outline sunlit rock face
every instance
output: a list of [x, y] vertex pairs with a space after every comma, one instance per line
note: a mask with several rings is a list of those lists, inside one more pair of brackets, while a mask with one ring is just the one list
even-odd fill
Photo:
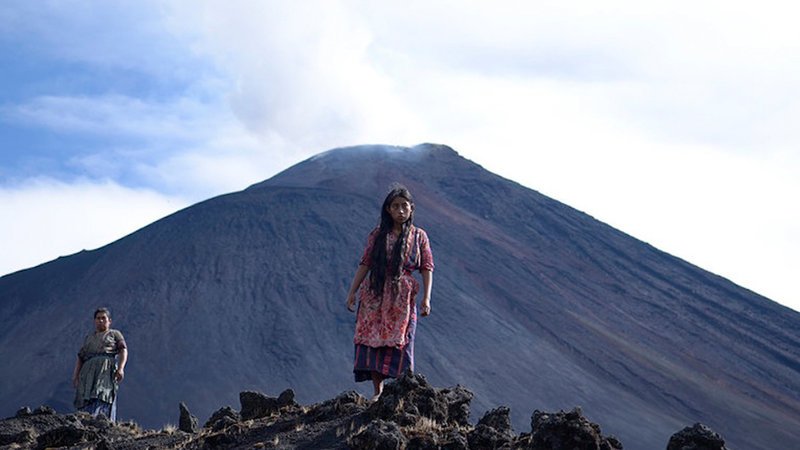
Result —
[[0, 415], [11, 416], [22, 405], [48, 404], [63, 412], [72, 410], [71, 372], [78, 346], [92, 326], [91, 314], [98, 305], [111, 307], [115, 327], [124, 332], [131, 354], [119, 400], [119, 416], [152, 428], [175, 422], [175, 408], [182, 400], [203, 424], [221, 404], [236, 405], [242, 389], [276, 396], [291, 386], [301, 404], [317, 402], [352, 388], [352, 315], [344, 306], [345, 296], [370, 229], [377, 224], [380, 205], [392, 181], [406, 184], [416, 197], [415, 222], [430, 235], [436, 264], [431, 316], [419, 320], [415, 365], [435, 386], [468, 385], [476, 394], [472, 402], [473, 422], [498, 405], [508, 405], [514, 429], [527, 430], [532, 408], [547, 411], [569, 410], [576, 406], [631, 449], [662, 448], [672, 434], [689, 423], [703, 422], [721, 434], [731, 448], [793, 448], [800, 422], [800, 314], [657, 249], [564, 204], [488, 172], [446, 146], [425, 144], [414, 147], [367, 146], [337, 149], [320, 154], [246, 190], [210, 199], [174, 214], [98, 250], [83, 252], [0, 278]]

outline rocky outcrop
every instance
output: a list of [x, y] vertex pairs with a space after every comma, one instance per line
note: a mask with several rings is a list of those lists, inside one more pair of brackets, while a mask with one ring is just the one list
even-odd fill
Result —
[[725, 443], [721, 436], [703, 424], [699, 423], [695, 423], [692, 427], [687, 427], [673, 435], [670, 439], [666, 450], [727, 450]]
[[[453, 388], [436, 388], [430, 385], [422, 374], [408, 374], [393, 382], [387, 384], [380, 398], [367, 408], [362, 417], [370, 421], [363, 430], [357, 433], [348, 440], [350, 446], [355, 449], [394, 448], [421, 448], [467, 448], [466, 433], [471, 427], [469, 423], [470, 403], [474, 394], [460, 385]], [[373, 447], [373, 442], [380, 442], [381, 447]]]
[[568, 448], [572, 450], [608, 450], [623, 449], [622, 444], [612, 436], [607, 437], [603, 436], [599, 426], [584, 417], [579, 407], [568, 412], [548, 413], [536, 410], [532, 416], [531, 422], [532, 432], [530, 437], [529, 448], [533, 450], [546, 450]]
[[460, 386], [453, 388], [438, 389], [431, 386], [422, 374], [411, 374], [401, 377], [395, 382], [387, 384], [380, 398], [368, 409], [368, 413], [371, 417], [387, 420], [392, 420], [403, 426], [415, 425], [419, 418], [423, 417], [440, 424], [454, 426], [467, 426], [469, 419], [469, 405], [474, 395], [468, 390]]
[[245, 391], [240, 393], [241, 412], [240, 412], [242, 420], [247, 420], [265, 417], [278, 413], [283, 408], [297, 406], [294, 400], [295, 395], [293, 389], [287, 389], [276, 398], [267, 396], [259, 392]]
[[188, 433], [196, 433], [198, 430], [198, 419], [190, 413], [186, 405], [182, 402], [180, 402], [179, 407], [179, 430]]
[[216, 430], [220, 430], [237, 423], [241, 420], [241, 415], [230, 406], [226, 406], [214, 412], [204, 425], [202, 428]]
[[[241, 410], [228, 406], [218, 409], [201, 429], [197, 430], [197, 421], [182, 402], [178, 431], [170, 426], [160, 431], [143, 430], [131, 423], [115, 424], [102, 417], [94, 418], [84, 413], [60, 415], [47, 408], [20, 409], [16, 416], [0, 421], [0, 448], [121, 448], [132, 450], [153, 448], [199, 450], [222, 448], [237, 449], [266, 448], [297, 449], [410, 450], [474, 450], [494, 449], [517, 450], [618, 450], [624, 448], [616, 438], [603, 435], [599, 426], [586, 419], [579, 408], [554, 413], [533, 411], [530, 431], [517, 435], [512, 428], [509, 408], [502, 406], [489, 411], [474, 426], [469, 423], [470, 405], [474, 394], [463, 387], [433, 388], [421, 374], [407, 374], [387, 384], [382, 396], [371, 404], [362, 396], [352, 391], [345, 392], [330, 400], [307, 406], [295, 404], [293, 391], [287, 390], [276, 398], [250, 391], [240, 393]], [[667, 450], [725, 450], [724, 441], [715, 433], [700, 423], [674, 434]]]
[[510, 414], [510, 409], [504, 406], [501, 406], [486, 413], [479, 421], [475, 427], [468, 435], [469, 448], [500, 448], [508, 445], [514, 441], [515, 436], [511, 425]]
[[95, 418], [86, 413], [65, 414], [57, 414], [50, 407], [40, 407], [31, 412], [30, 408], [24, 407], [15, 416], [0, 421], [0, 448], [28, 448], [35, 449], [58, 448], [118, 448], [122, 447], [132, 449], [161, 448], [175, 448], [190, 438], [188, 434], [167, 430], [158, 432], [141, 430], [135, 423], [112, 423], [103, 416]]

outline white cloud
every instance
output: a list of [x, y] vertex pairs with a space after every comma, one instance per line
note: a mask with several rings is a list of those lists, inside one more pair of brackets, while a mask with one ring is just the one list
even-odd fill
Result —
[[265, 2], [220, 3], [216, 2], [187, 2], [174, 5], [172, 25], [184, 34], [197, 37], [194, 45], [201, 53], [209, 55], [234, 82], [227, 94], [233, 111], [247, 129], [262, 136], [276, 136], [295, 147], [297, 152], [305, 154], [323, 149], [353, 144], [366, 134], [378, 134], [392, 138], [418, 120], [416, 112], [409, 109], [395, 87], [391, 74], [384, 73], [369, 60], [367, 51], [371, 43], [371, 31], [343, 3], [336, 2], [301, 3]]
[[130, 169], [138, 178], [149, 185], [159, 186], [166, 192], [185, 192], [197, 200], [246, 188], [250, 185], [264, 180], [295, 163], [299, 162], [296, 147], [284, 143], [279, 139], [264, 137], [258, 138], [249, 133], [240, 131], [227, 134], [223, 131], [211, 141], [198, 143], [196, 147], [186, 147], [170, 156], [148, 163], [138, 164]]
[[[784, 119], [798, 115], [798, 102], [790, 100], [800, 95], [795, 75], [800, 67], [795, 42], [800, 41], [800, 29], [793, 23], [791, 11], [799, 8], [790, 4], [769, 2], [756, 10], [749, 5], [712, 2], [699, 3], [673, 2], [507, 2], [489, 7], [482, 3], [460, 2], [405, 2], [401, 5], [362, 9], [374, 34], [370, 50], [374, 62], [414, 78], [414, 71], [435, 72], [447, 77], [471, 74], [500, 80], [511, 79], [531, 83], [547, 80], [576, 84], [607, 96], [607, 112], [624, 118], [658, 139], [686, 143], [725, 144], [733, 151], [772, 148], [793, 148], [797, 138], [792, 122]], [[415, 84], [428, 81], [420, 76]]]
[[98, 182], [84, 181], [68, 184], [51, 179], [42, 178], [28, 181], [22, 186], [0, 188], [0, 210], [11, 214], [4, 213], [4, 220], [0, 221], [0, 234], [3, 250], [0, 254], [0, 275], [34, 266], [61, 256], [75, 253], [84, 249], [94, 249], [116, 240], [169, 214], [188, 205], [187, 201], [179, 197], [169, 197], [150, 190], [140, 190], [125, 188], [111, 181]]

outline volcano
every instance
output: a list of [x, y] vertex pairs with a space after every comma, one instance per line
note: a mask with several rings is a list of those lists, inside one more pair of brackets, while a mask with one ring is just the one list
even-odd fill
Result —
[[119, 416], [152, 428], [177, 421], [178, 402], [184, 401], [202, 420], [221, 404], [237, 405], [240, 390], [258, 390], [271, 395], [294, 387], [301, 403], [317, 402], [354, 387], [352, 371], [354, 316], [345, 309], [345, 296], [370, 230], [377, 224], [380, 204], [392, 181], [404, 183], [416, 197], [415, 223], [428, 231], [436, 263], [431, 316], [419, 320], [415, 368], [437, 386], [461, 384], [476, 392], [472, 412], [478, 416], [499, 405], [509, 406], [516, 431], [529, 431], [532, 410], [567, 410], [576, 406], [631, 450], [661, 448], [671, 434], [691, 423], [704, 422], [726, 437], [730, 448], [786, 449], [800, 447], [800, 323], [798, 313], [628, 235], [562, 203], [484, 170], [445, 145], [424, 144], [413, 147], [364, 146], [335, 149], [312, 157], [259, 184], [191, 206], [97, 250], [85, 251], [0, 278], [0, 414], [11, 415], [22, 405], [48, 404], [60, 411], [71, 411], [71, 369], [83, 336], [92, 329], [92, 313], [97, 306], [110, 306], [115, 326], [124, 333], [131, 353], [119, 398]]

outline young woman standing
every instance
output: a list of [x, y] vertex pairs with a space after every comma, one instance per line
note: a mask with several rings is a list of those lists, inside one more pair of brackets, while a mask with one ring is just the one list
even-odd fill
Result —
[[414, 370], [414, 340], [417, 318], [416, 298], [419, 291], [419, 283], [411, 274], [418, 269], [422, 276], [422, 287], [423, 297], [420, 307], [421, 316], [427, 316], [431, 310], [432, 273], [434, 266], [429, 240], [424, 230], [413, 225], [414, 203], [410, 192], [402, 185], [391, 190], [382, 205], [380, 225], [369, 234], [366, 247], [347, 296], [347, 308], [354, 312], [357, 291], [359, 298], [354, 340], [355, 348], [354, 374], [356, 382], [372, 380], [374, 389], [374, 401], [382, 394], [384, 378], [395, 378], [408, 370]]

